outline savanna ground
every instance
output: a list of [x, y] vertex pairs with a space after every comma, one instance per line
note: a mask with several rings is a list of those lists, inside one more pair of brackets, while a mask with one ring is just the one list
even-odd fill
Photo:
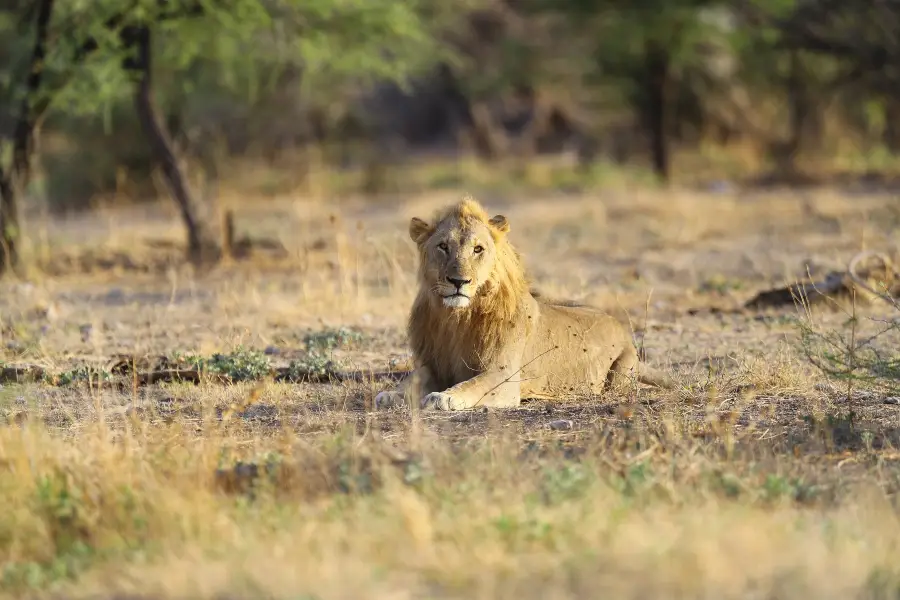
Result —
[[[844, 330], [847, 314], [838, 310], [805, 314], [795, 308], [732, 315], [691, 309], [736, 306], [759, 290], [845, 263], [860, 248], [896, 249], [900, 212], [892, 195], [826, 191], [719, 193], [617, 188], [589, 194], [542, 193], [481, 195], [489, 211], [505, 213], [537, 287], [549, 296], [582, 300], [629, 319], [649, 362], [672, 371], [685, 387], [671, 393], [640, 387], [625, 397], [565, 398], [556, 403], [528, 402], [522, 409], [450, 414], [372, 413], [371, 400], [389, 381], [279, 382], [265, 376], [269, 366], [382, 371], [407, 360], [403, 326], [415, 289], [415, 252], [406, 234], [408, 220], [456, 200], [461, 192], [436, 192], [376, 200], [284, 198], [237, 207], [239, 232], [281, 240], [287, 256], [262, 255], [200, 276], [177, 264], [182, 231], [170, 207], [107, 210], [77, 219], [31, 222], [34, 269], [27, 281], [2, 283], [3, 364], [48, 368], [46, 380], [3, 383], [0, 394], [0, 544], [3, 595], [78, 598], [827, 598], [897, 598], [900, 593], [900, 532], [896, 496], [900, 481], [900, 405], [883, 389], [829, 381], [807, 361], [799, 343], [800, 321], [821, 331]], [[205, 367], [200, 383], [168, 382], [140, 385], [109, 366], [122, 354]], [[892, 312], [875, 306], [858, 324], [860, 337]]]

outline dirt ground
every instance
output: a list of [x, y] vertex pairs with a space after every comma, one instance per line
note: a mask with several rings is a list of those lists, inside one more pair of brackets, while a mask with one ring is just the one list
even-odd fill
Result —
[[[77, 378], [70, 384], [6, 382], [0, 390], [0, 415], [10, 423], [0, 442], [0, 464], [13, 464], [23, 442], [12, 434], [30, 422], [56, 445], [50, 463], [95, 437], [98, 422], [118, 434], [135, 418], [155, 437], [176, 423], [182, 440], [207, 437], [203, 451], [245, 461], [284, 437], [319, 452], [344, 431], [400, 453], [459, 452], [491, 440], [514, 440], [517, 456], [563, 449], [563, 459], [589, 455], [614, 472], [627, 472], [637, 458], [682, 452], [684, 472], [727, 463], [741, 482], [766, 464], [776, 465], [780, 478], [831, 491], [827, 507], [840, 507], [853, 483], [870, 483], [890, 499], [900, 482], [894, 448], [900, 447], [900, 403], [889, 389], [829, 380], [806, 360], [800, 341], [801, 322], [818, 331], [846, 331], [847, 309], [805, 312], [795, 307], [730, 313], [758, 291], [843, 267], [856, 251], [868, 248], [898, 254], [900, 205], [891, 195], [850, 195], [827, 191], [744, 193], [620, 190], [590, 196], [481, 197], [489, 212], [505, 214], [535, 285], [543, 294], [598, 305], [630, 323], [648, 361], [673, 373], [684, 388], [670, 393], [642, 387], [628, 397], [568, 398], [555, 403], [531, 401], [520, 409], [429, 415], [413, 420], [401, 409], [374, 416], [368, 408], [385, 381], [317, 383], [177, 383], [99, 388]], [[210, 356], [242, 349], [283, 368], [308, 355], [308, 335], [344, 329], [357, 337], [330, 350], [328, 358], [346, 370], [386, 370], [408, 359], [403, 325], [415, 291], [415, 252], [406, 232], [410, 216], [426, 217], [458, 196], [450, 192], [414, 198], [346, 199], [330, 202], [288, 198], [235, 208], [238, 234], [279, 241], [284, 251], [259, 250], [202, 276], [179, 264], [182, 231], [169, 206], [111, 210], [88, 216], [27, 224], [33, 235], [28, 279], [1, 283], [2, 365], [35, 365], [54, 373], [75, 373], [86, 364], [104, 370], [116, 356]], [[61, 549], [34, 551], [0, 530], [0, 556], [14, 591], [80, 597], [126, 594], [151, 597], [404, 597], [583, 597], [588, 588], [640, 599], [669, 590], [673, 597], [845, 597], [872, 592], [871, 573], [881, 573], [895, 593], [896, 570], [848, 565], [861, 586], [825, 588], [814, 580], [844, 554], [813, 555], [799, 581], [782, 588], [775, 569], [730, 586], [717, 580], [708, 562], [723, 549], [693, 550], [705, 567], [667, 567], [643, 582], [621, 583], [628, 572], [651, 568], [650, 550], [608, 543], [611, 575], [576, 569], [563, 584], [558, 573], [546, 580], [487, 560], [484, 577], [450, 578], [456, 567], [381, 565], [390, 575], [341, 577], [325, 556], [316, 554], [321, 571], [239, 586], [223, 574], [237, 559], [147, 551], [148, 559], [121, 558], [131, 576], [112, 574], [118, 559], [105, 558], [55, 577], [45, 573]], [[868, 335], [897, 314], [889, 306], [859, 306], [858, 336]], [[220, 421], [236, 418], [235, 429], [211, 442], [204, 425], [210, 414]], [[196, 517], [209, 528], [178, 535], [207, 540], [196, 548], [214, 548], [223, 531]], [[514, 545], [491, 551], [529, 565], [535, 548]], [[769, 546], [754, 538], [733, 552], [748, 561]], [[403, 514], [438, 506], [400, 494]], [[724, 539], [732, 518], [724, 508], [710, 540]], [[203, 565], [204, 585], [176, 566], [175, 556], [185, 564]], [[435, 549], [417, 538], [416, 525], [407, 523], [403, 543], [421, 543], [426, 553]], [[9, 491], [9, 505], [34, 516], [32, 505]], [[43, 575], [30, 583], [19, 567], [26, 562]], [[691, 529], [683, 506], [669, 522]], [[888, 351], [899, 342], [896, 330], [879, 341]], [[740, 527], [770, 522], [755, 512]], [[370, 560], [350, 549], [347, 565]], [[262, 548], [227, 539], [248, 554]], [[689, 476], [670, 491], [693, 486]], [[233, 468], [216, 458], [220, 474]], [[582, 540], [579, 549], [592, 548], [596, 541]], [[290, 551], [272, 564], [288, 564]], [[53, 529], [41, 520], [41, 536]], [[885, 541], [886, 557], [897, 548]], [[840, 416], [852, 409], [853, 423]], [[92, 550], [103, 545], [90, 535]], [[500, 465], [488, 474], [502, 478]]]

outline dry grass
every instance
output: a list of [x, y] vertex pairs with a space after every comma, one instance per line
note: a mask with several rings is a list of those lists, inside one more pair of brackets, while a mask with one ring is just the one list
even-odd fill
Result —
[[[517, 410], [412, 416], [399, 410], [377, 415], [366, 410], [382, 383], [303, 383], [163, 384], [123, 390], [88, 385], [5, 384], [0, 392], [0, 486], [0, 564], [3, 595], [98, 598], [585, 598], [896, 598], [900, 590], [900, 531], [895, 497], [900, 483], [900, 408], [875, 389], [850, 389], [829, 383], [805, 361], [797, 346], [796, 312], [743, 315], [687, 314], [687, 308], [736, 305], [763, 287], [803, 275], [807, 267], [842, 265], [861, 246], [896, 250], [897, 213], [892, 198], [829, 193], [732, 195], [618, 190], [592, 196], [482, 197], [489, 209], [508, 215], [515, 241], [542, 292], [597, 304], [630, 321], [651, 362], [672, 370], [686, 387], [675, 394], [637, 388], [628, 397], [576, 398], [553, 404], [532, 402]], [[176, 264], [177, 247], [161, 248], [160, 239], [178, 243], [180, 232], [170, 212], [109, 211], [82, 221], [46, 223], [46, 247], [32, 249], [33, 262], [66, 267], [68, 276], [35, 269], [29, 282], [6, 282], [0, 290], [4, 363], [34, 363], [60, 371], [104, 363], [117, 353], [210, 355], [244, 346], [275, 365], [306, 357], [306, 335], [344, 326], [363, 335], [328, 356], [351, 368], [384, 369], [406, 357], [403, 323], [414, 291], [414, 250], [406, 238], [406, 222], [457, 197], [450, 192], [419, 197], [327, 203], [286, 199], [238, 212], [238, 226], [282, 239], [290, 257], [229, 264], [201, 279]], [[824, 312], [813, 315], [817, 328], [840, 328], [844, 315]], [[851, 404], [856, 416], [852, 427], [843, 415]]]

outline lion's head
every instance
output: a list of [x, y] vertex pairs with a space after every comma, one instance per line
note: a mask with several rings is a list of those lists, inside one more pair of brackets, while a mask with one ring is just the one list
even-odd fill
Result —
[[421, 360], [429, 360], [445, 374], [460, 365], [468, 367], [488, 361], [505, 347], [511, 337], [517, 335], [518, 327], [523, 321], [522, 306], [529, 293], [528, 282], [518, 254], [507, 238], [509, 223], [503, 215], [490, 217], [474, 198], [466, 196], [461, 201], [439, 213], [431, 223], [414, 217], [409, 224], [409, 236], [416, 242], [420, 255], [418, 295], [410, 313], [409, 332], [415, 355]]
[[429, 293], [433, 301], [450, 310], [470, 309], [476, 303], [490, 299], [509, 285], [518, 287], [523, 275], [518, 255], [510, 244], [506, 236], [510, 228], [506, 217], [499, 215], [489, 218], [484, 209], [471, 196], [466, 196], [463, 200], [439, 214], [432, 224], [414, 216], [409, 225], [409, 234], [420, 250], [420, 272], [422, 291]]

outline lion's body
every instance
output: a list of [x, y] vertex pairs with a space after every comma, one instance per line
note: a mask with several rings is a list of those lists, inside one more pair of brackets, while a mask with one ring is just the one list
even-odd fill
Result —
[[668, 377], [640, 363], [630, 333], [620, 322], [594, 308], [557, 304], [532, 295], [519, 256], [505, 236], [509, 226], [502, 215], [490, 219], [476, 202], [468, 197], [439, 216], [434, 226], [413, 218], [409, 233], [420, 249], [420, 288], [410, 314], [408, 331], [416, 367], [397, 392], [383, 392], [376, 397], [376, 406], [390, 405], [402, 400], [420, 399], [424, 408], [463, 409], [479, 406], [519, 406], [521, 398], [557, 398], [575, 393], [599, 394], [612, 380], [627, 379], [632, 372], [639, 380], [668, 388], [673, 384]]

